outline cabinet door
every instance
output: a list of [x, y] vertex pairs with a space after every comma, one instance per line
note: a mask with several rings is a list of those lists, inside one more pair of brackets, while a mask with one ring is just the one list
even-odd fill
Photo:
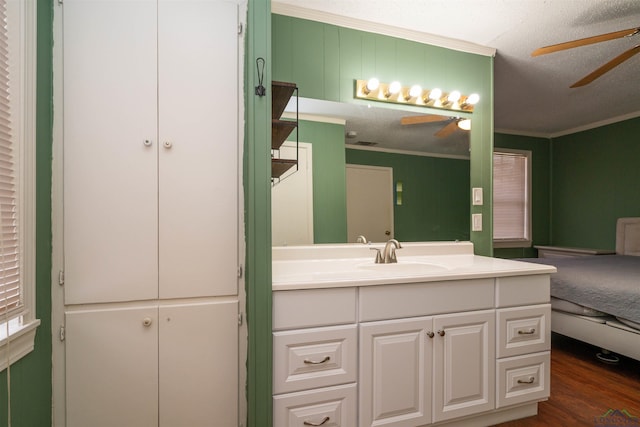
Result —
[[64, 213], [65, 304], [151, 299], [157, 298], [157, 97], [156, 0], [65, 0], [63, 9], [64, 79]]
[[359, 406], [360, 427], [378, 426], [413, 427], [431, 422], [431, 409], [430, 398], [432, 367], [432, 341], [427, 334], [431, 332], [432, 317], [421, 318], [361, 323], [360, 328], [360, 368], [359, 383], [360, 387]]
[[158, 336], [157, 307], [135, 307], [119, 309], [101, 309], [69, 312], [65, 313], [66, 333], [66, 403], [67, 427], [110, 427], [117, 426], [158, 427]]
[[493, 309], [462, 314], [443, 315], [434, 317], [434, 329], [436, 333], [434, 339], [434, 422], [477, 413], [493, 409], [495, 400], [495, 315]]
[[226, 295], [237, 295], [239, 162], [238, 155], [238, 23], [236, 4], [219, 0], [159, 0], [158, 26], [159, 130], [161, 146], [159, 156], [159, 207], [160, 277], [159, 292], [161, 298]]
[[237, 300], [221, 302], [214, 302], [161, 306], [159, 310], [159, 391], [160, 427], [195, 426], [238, 427], [238, 421], [238, 306]]

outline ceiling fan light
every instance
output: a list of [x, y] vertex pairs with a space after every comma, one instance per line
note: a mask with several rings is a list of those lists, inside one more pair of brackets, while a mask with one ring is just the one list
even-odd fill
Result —
[[457, 122], [457, 125], [460, 129], [469, 131], [471, 127], [471, 120], [469, 119], [462, 119]]

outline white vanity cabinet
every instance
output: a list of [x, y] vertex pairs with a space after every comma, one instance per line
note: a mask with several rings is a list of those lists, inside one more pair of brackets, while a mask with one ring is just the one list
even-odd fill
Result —
[[[485, 426], [533, 415], [537, 412], [537, 403], [549, 396], [550, 315], [548, 274], [527, 274], [516, 276], [488, 277], [322, 289], [282, 290], [274, 292], [274, 426], [309, 425], [334, 422], [344, 427], [344, 419], [337, 420], [331, 411], [357, 416], [357, 422], [345, 425], [411, 427], [428, 425]], [[358, 325], [357, 378], [347, 377], [328, 362], [338, 360], [336, 349], [352, 338], [343, 334], [352, 330]], [[357, 414], [353, 398], [339, 395], [357, 384]], [[312, 362], [327, 361], [327, 370], [304, 365], [305, 358]], [[301, 376], [295, 380], [296, 369]]]

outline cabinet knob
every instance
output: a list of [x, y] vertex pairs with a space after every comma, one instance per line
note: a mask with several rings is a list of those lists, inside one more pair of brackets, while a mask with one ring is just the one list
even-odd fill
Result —
[[148, 147], [152, 145], [152, 141], [147, 139], [145, 140], [144, 140], [143, 144]]
[[151, 326], [152, 322], [152, 319], [149, 317], [147, 317], [143, 319], [143, 326], [147, 327]]
[[433, 333], [435, 332], [429, 331], [426, 333], [429, 338], [433, 338], [435, 334]]
[[445, 336], [445, 332], [444, 330], [440, 330], [437, 332], [441, 337], [444, 336]]
[[163, 144], [164, 148], [169, 149], [172, 147], [172, 142], [168, 141], [165, 141]]

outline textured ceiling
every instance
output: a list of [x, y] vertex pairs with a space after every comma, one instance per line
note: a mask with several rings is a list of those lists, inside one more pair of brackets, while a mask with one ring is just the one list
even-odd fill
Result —
[[543, 46], [640, 26], [640, 0], [284, 0], [274, 0], [274, 9], [293, 7], [416, 31], [450, 39], [453, 45], [458, 41], [496, 49], [495, 66], [495, 111], [494, 124], [497, 131], [540, 136], [555, 136], [626, 118], [640, 116], [640, 54], [636, 55], [589, 85], [571, 90], [570, 85], [626, 50], [640, 44], [640, 35], [590, 45], [537, 57], [530, 57], [532, 50]]

